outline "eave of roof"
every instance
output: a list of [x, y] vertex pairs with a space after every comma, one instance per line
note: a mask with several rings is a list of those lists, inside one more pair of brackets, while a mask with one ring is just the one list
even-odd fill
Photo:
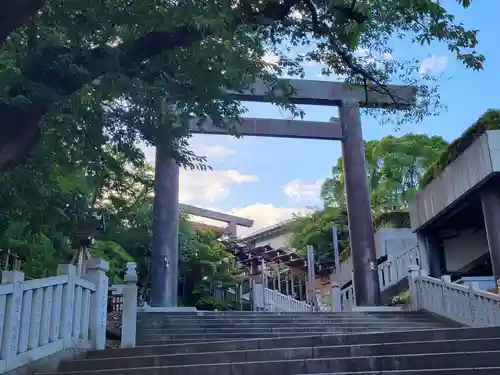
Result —
[[289, 219], [261, 229], [255, 232], [254, 232], [247, 236], [240, 239], [240, 241], [249, 242], [269, 237], [274, 234], [280, 233], [286, 231], [286, 226], [290, 224], [294, 219]]

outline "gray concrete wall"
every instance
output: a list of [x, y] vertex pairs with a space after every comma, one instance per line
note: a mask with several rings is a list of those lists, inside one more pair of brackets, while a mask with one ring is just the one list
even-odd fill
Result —
[[500, 172], [500, 129], [486, 132], [478, 139], [421, 191], [415, 200], [409, 203], [412, 230], [416, 230], [423, 226], [429, 221], [441, 213], [447, 208], [452, 206], [458, 199], [467, 194], [471, 190], [482, 183], [495, 172]]
[[481, 229], [480, 231], [474, 232], [466, 232], [457, 237], [445, 240], [443, 242], [446, 260], [446, 265], [449, 272], [455, 272], [460, 270], [469, 263], [483, 255], [489, 252], [485, 229]]
[[396, 256], [409, 247], [417, 242], [417, 238], [410, 228], [380, 228], [375, 234], [375, 238], [377, 257], [388, 255], [392, 255]]

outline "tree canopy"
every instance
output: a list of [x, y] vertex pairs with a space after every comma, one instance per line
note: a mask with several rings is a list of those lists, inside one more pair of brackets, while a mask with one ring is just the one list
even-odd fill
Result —
[[[70, 148], [61, 147], [52, 132], [46, 132], [41, 145], [25, 163], [0, 174], [0, 259], [8, 250], [18, 255], [27, 278], [36, 278], [54, 275], [58, 264], [70, 262], [77, 246], [73, 240], [75, 232], [83, 228], [74, 220], [73, 207], [78, 201], [83, 212], [87, 209], [104, 209], [106, 213], [106, 230], [102, 233], [96, 232], [96, 244], [90, 248], [91, 256], [106, 259], [110, 265], [109, 275], [111, 283], [121, 283], [126, 261], [134, 261], [138, 263], [139, 281], [142, 296], [147, 298], [149, 291], [150, 257], [152, 237], [153, 172], [140, 153], [132, 164], [119, 151], [108, 148], [98, 151], [92, 149], [78, 148], [77, 142]], [[223, 309], [229, 306], [227, 302], [216, 297], [216, 289], [235, 288], [241, 279], [240, 271], [234, 268], [234, 258], [226, 242], [221, 242], [212, 231], [194, 229], [186, 217], [181, 217], [179, 245], [180, 249], [180, 304], [207, 309]]]
[[[409, 200], [413, 198], [418, 190], [421, 178], [434, 163], [448, 144], [441, 136], [429, 136], [422, 134], [409, 134], [402, 137], [387, 136], [379, 140], [365, 141], [365, 151], [367, 175], [371, 196], [372, 209], [374, 213], [393, 211], [399, 211], [407, 209]], [[336, 206], [345, 207], [344, 178], [341, 156], [332, 170], [332, 175], [322, 184], [321, 196], [326, 206]]]
[[[277, 74], [303, 74], [302, 62], [315, 61], [324, 64], [326, 74], [344, 75], [349, 82], [374, 83], [383, 93], [387, 82], [394, 80], [419, 86], [418, 105], [402, 117], [416, 121], [435, 109], [437, 95], [431, 81], [420, 80], [417, 62], [383, 58], [390, 53], [391, 38], [407, 38], [422, 45], [437, 41], [444, 42], [468, 68], [481, 69], [484, 57], [476, 51], [478, 31], [466, 29], [441, 3], [430, 0], [271, 0], [267, 1], [241, 0], [120, 1], [19, 0], [5, 3], [0, 10], [0, 119], [2, 126], [0, 137], [0, 168], [16, 162], [41, 141], [42, 131], [84, 138], [90, 149], [99, 152], [104, 147], [130, 148], [132, 141], [163, 142], [171, 145], [171, 152], [179, 164], [194, 167], [203, 165], [203, 160], [188, 152], [184, 137], [189, 136], [184, 120], [191, 117], [233, 120], [244, 112], [244, 108], [227, 95], [227, 90], [245, 89], [259, 77], [274, 86]], [[267, 51], [279, 54], [277, 65], [265, 63], [262, 58]], [[293, 46], [307, 46], [310, 52], [294, 56], [290, 51]], [[270, 97], [296, 114], [300, 112], [288, 102]], [[462, 6], [468, 7], [471, 0], [458, 0]], [[171, 126], [175, 122], [184, 126]]]
[[489, 109], [472, 125], [463, 132], [461, 136], [451, 143], [439, 156], [422, 177], [420, 183], [421, 186], [425, 186], [436, 177], [440, 173], [462, 153], [469, 147], [482, 135], [489, 130], [496, 130], [500, 129], [500, 110]]
[[[419, 181], [436, 159], [447, 146], [447, 142], [442, 138], [437, 136], [430, 137], [422, 134], [408, 134], [401, 137], [388, 136], [381, 139], [365, 142], [365, 150], [367, 165], [367, 176], [371, 193], [372, 213], [374, 217], [374, 230], [384, 227], [404, 228], [409, 226], [408, 202], [414, 197], [419, 187]], [[295, 219], [291, 226], [292, 235], [291, 246], [304, 251], [306, 245], [313, 245], [316, 253], [318, 262], [333, 264], [332, 239], [332, 226], [337, 225], [340, 251], [347, 255], [345, 251], [349, 249], [349, 237], [347, 213], [345, 204], [344, 181], [341, 157], [336, 164], [332, 169], [332, 176], [327, 179], [322, 186], [321, 195], [325, 205], [323, 209], [304, 217], [299, 217]]]

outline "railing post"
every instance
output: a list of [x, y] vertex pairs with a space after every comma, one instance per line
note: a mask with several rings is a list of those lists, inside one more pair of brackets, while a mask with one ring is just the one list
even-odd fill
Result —
[[332, 310], [335, 312], [341, 312], [342, 309], [341, 304], [341, 295], [340, 284], [332, 280], [331, 282], [331, 286], [332, 306]]
[[89, 259], [87, 262], [87, 270], [86, 279], [94, 283], [96, 290], [91, 296], [91, 306], [89, 326], [90, 336], [90, 341], [93, 349], [105, 349], [107, 310], [108, 280], [106, 273], [109, 269], [109, 266], [107, 262], [101, 259]]
[[131, 347], [135, 347], [136, 339], [137, 311], [137, 283], [138, 279], [136, 269], [136, 262], [128, 262], [126, 265], [127, 269], [124, 278], [125, 284], [123, 288], [123, 300], [122, 317], [121, 340], [121, 348]]
[[7, 297], [7, 301], [3, 326], [3, 335], [0, 335], [1, 357], [5, 360], [6, 370], [7, 371], [11, 369], [10, 364], [14, 361], [18, 351], [22, 303], [24, 288], [24, 273], [16, 271], [3, 271], [2, 274], [1, 284], [13, 284], [13, 294]]
[[397, 260], [395, 256], [388, 256], [387, 263], [388, 261], [389, 268], [388, 277], [389, 275], [389, 280], [385, 280], [387, 286], [391, 286], [397, 282], [399, 277], [398, 272], [398, 267]]
[[473, 297], [474, 289], [473, 285], [468, 285], [468, 293], [469, 307], [470, 321], [471, 325], [475, 325], [475, 317], [474, 310]]
[[351, 299], [350, 303], [351, 309], [352, 311], [352, 307], [356, 306], [356, 293], [354, 281], [354, 270], [351, 271], [352, 275], [352, 286]]
[[442, 300], [443, 313], [448, 313], [448, 304], [446, 292], [446, 283], [451, 283], [451, 279], [450, 275], [443, 275], [441, 276]]
[[418, 278], [420, 275], [420, 267], [417, 265], [409, 265], [408, 268], [409, 277], [408, 278], [410, 289], [410, 302], [411, 310], [416, 311], [420, 309], [420, 297], [418, 287]]
[[59, 264], [57, 271], [59, 275], [68, 275], [68, 283], [63, 286], [61, 310], [60, 336], [63, 341], [64, 348], [73, 347], [73, 342], [72, 334], [73, 326], [74, 300], [75, 298], [75, 280], [77, 271], [75, 266], [70, 264]]
[[266, 271], [265, 268], [266, 268], [264, 258], [262, 258], [261, 261], [261, 273], [262, 293], [262, 305], [263, 311], [266, 311], [266, 300], [265, 291], [268, 286], [267, 280], [265, 272]]

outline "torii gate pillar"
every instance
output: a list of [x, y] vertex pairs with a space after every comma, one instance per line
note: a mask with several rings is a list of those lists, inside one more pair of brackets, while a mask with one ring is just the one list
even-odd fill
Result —
[[370, 306], [380, 305], [381, 301], [379, 281], [376, 260], [376, 254], [370, 202], [370, 192], [367, 179], [364, 146], [359, 106], [356, 101], [343, 101], [339, 107], [339, 112], [343, 135], [342, 144], [342, 152], [348, 220], [350, 238], [354, 272], [354, 282], [357, 303], [361, 305]]
[[179, 216], [179, 167], [168, 151], [168, 146], [156, 145], [155, 176], [154, 188], [155, 192], [153, 207], [153, 244], [151, 254], [152, 265], [151, 270], [151, 299], [150, 303], [152, 307], [177, 307], [178, 266], [179, 259], [178, 248]]

